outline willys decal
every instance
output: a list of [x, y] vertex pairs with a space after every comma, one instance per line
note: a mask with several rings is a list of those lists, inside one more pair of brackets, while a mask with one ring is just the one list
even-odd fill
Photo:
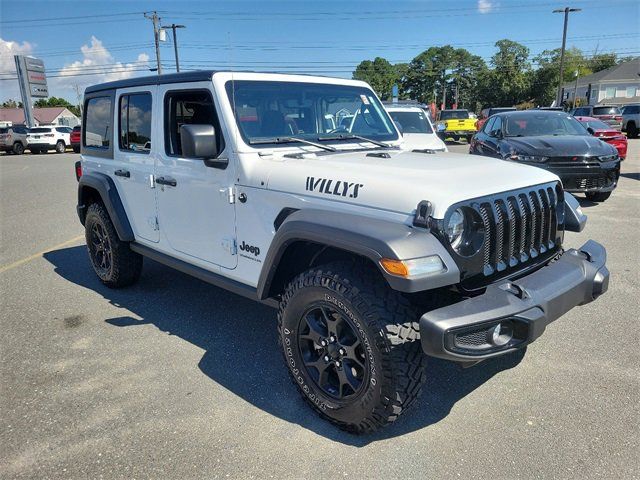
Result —
[[360, 190], [365, 186], [359, 183], [337, 180], [311, 177], [307, 177], [306, 182], [306, 190], [308, 191], [321, 193], [351, 198], [357, 198]]

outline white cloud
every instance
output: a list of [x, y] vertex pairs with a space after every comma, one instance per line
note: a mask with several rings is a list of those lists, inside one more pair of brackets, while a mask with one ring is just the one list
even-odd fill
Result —
[[127, 63], [117, 62], [113, 56], [97, 37], [92, 36], [90, 44], [86, 44], [81, 47], [82, 59], [65, 65], [58, 73], [59, 77], [51, 79], [54, 87], [72, 90], [76, 84], [83, 89], [89, 85], [128, 78], [137, 75], [139, 70], [143, 74], [149, 67], [149, 56], [145, 53], [140, 53], [135, 62]]
[[[14, 77], [16, 72], [15, 66], [14, 55], [31, 55], [35, 46], [28, 42], [18, 43], [20, 42], [8, 41], [0, 38], [0, 69], [1, 77]], [[1, 97], [0, 100], [3, 101], [9, 99], [20, 100], [19, 88], [17, 80], [5, 80], [0, 82]]]
[[477, 9], [480, 14], [484, 14], [488, 13], [492, 11], [496, 8], [497, 4], [495, 1], [489, 0], [478, 0], [478, 4]]

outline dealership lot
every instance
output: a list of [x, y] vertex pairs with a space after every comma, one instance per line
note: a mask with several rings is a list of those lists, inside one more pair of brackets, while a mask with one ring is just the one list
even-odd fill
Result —
[[[340, 431], [313, 415], [290, 382], [276, 343], [274, 311], [147, 260], [141, 282], [127, 290], [109, 290], [101, 285], [89, 267], [82, 230], [75, 213], [76, 189], [73, 166], [78, 154], [0, 156], [0, 285], [2, 296], [0, 395], [0, 475], [4, 478], [178, 478], [306, 478], [310, 477], [421, 478], [471, 477], [476, 478], [634, 478], [640, 470], [640, 406], [640, 336], [636, 327], [640, 287], [638, 235], [640, 231], [640, 140], [631, 140], [619, 187], [605, 204], [581, 203], [589, 218], [585, 232], [565, 235], [566, 247], [577, 247], [592, 237], [607, 247], [612, 278], [609, 293], [592, 304], [569, 312], [528, 349], [527, 355], [491, 361], [466, 370], [445, 362], [431, 361], [427, 385], [417, 407], [392, 426], [371, 437], [356, 437]], [[452, 151], [467, 152], [467, 144], [450, 145]]]

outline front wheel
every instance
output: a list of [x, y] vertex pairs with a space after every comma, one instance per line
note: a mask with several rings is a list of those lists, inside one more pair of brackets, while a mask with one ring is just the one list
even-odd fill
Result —
[[389, 288], [376, 270], [360, 264], [334, 263], [309, 270], [299, 275], [288, 285], [281, 301], [278, 316], [279, 339], [290, 374], [305, 399], [321, 416], [346, 430], [356, 433], [371, 432], [394, 421], [416, 401], [424, 381], [425, 356], [422, 352], [418, 332], [418, 316], [406, 298]]
[[141, 255], [131, 250], [128, 243], [120, 240], [104, 206], [99, 203], [93, 203], [88, 207], [85, 223], [85, 237], [91, 263], [96, 274], [102, 283], [111, 288], [118, 288], [130, 285], [137, 281], [141, 273], [143, 260]]
[[591, 201], [596, 202], [603, 202], [607, 200], [611, 195], [611, 191], [607, 192], [587, 192], [586, 194], [586, 198]]
[[18, 155], [22, 155], [24, 152], [24, 146], [19, 142], [15, 142], [13, 146], [13, 153]]

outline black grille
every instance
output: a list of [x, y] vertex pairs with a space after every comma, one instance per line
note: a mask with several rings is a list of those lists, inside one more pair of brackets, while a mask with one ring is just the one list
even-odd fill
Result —
[[557, 226], [556, 211], [558, 196], [553, 186], [542, 186], [526, 191], [508, 193], [504, 196], [480, 203], [479, 211], [484, 225], [483, 270], [485, 276], [489, 276], [528, 261], [556, 247], [556, 234]]
[[615, 184], [616, 180], [615, 174], [606, 174], [608, 175], [596, 176], [563, 178], [563, 184], [566, 189], [572, 191], [578, 190], [581, 191], [606, 188]]

